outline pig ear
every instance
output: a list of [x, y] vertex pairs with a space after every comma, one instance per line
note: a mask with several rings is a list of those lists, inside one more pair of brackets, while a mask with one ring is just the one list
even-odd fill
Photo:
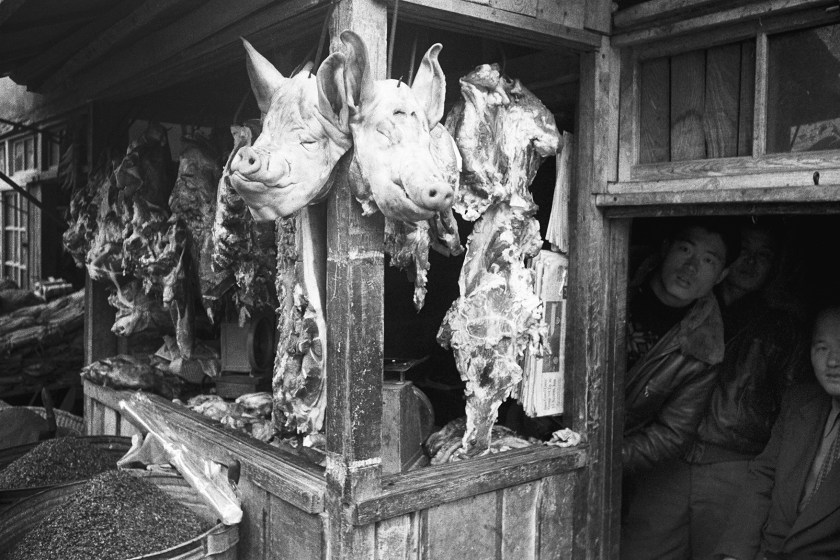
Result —
[[346, 128], [347, 122], [347, 103], [345, 87], [345, 56], [341, 53], [333, 53], [325, 59], [318, 69], [317, 76], [319, 111], [323, 115], [340, 128]]
[[254, 94], [261, 112], [265, 113], [268, 111], [273, 93], [277, 90], [286, 79], [281, 73], [246, 40], [242, 38], [243, 44], [247, 52], [246, 66]]
[[431, 46], [423, 58], [412, 85], [412, 91], [420, 104], [424, 107], [430, 128], [434, 127], [443, 117], [445, 96], [445, 76], [438, 62], [438, 56], [443, 46], [438, 43]]
[[344, 74], [345, 79], [347, 102], [352, 109], [357, 110], [364, 104], [365, 100], [370, 100], [372, 96], [373, 82], [372, 82], [366, 47], [361, 37], [352, 31], [346, 30], [339, 35], [348, 50]]

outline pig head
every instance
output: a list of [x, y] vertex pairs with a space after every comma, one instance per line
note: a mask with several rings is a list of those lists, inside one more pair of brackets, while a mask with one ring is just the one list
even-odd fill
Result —
[[446, 175], [443, 164], [433, 152], [431, 130], [437, 126], [443, 114], [445, 90], [445, 77], [437, 59], [442, 47], [437, 43], [427, 51], [411, 87], [397, 80], [372, 80], [366, 47], [361, 38], [351, 31], [344, 31], [340, 37], [348, 51], [344, 72], [350, 129], [353, 137], [352, 187], [356, 197], [363, 205], [366, 215], [378, 208], [386, 217], [406, 222], [416, 222], [429, 219], [451, 208], [456, 188]]
[[343, 79], [344, 55], [335, 52], [322, 63], [315, 76], [307, 68], [290, 78], [285, 77], [243, 38], [247, 56], [247, 68], [252, 87], [262, 114], [262, 131], [252, 146], [242, 146], [230, 162], [230, 181], [246, 203], [256, 221], [266, 221], [288, 216], [308, 204], [317, 202], [325, 196], [331, 187], [331, 175], [336, 163], [352, 144], [348, 126]]

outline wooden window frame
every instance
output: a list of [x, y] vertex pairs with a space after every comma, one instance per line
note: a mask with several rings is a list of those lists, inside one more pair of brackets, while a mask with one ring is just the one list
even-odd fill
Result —
[[[653, 43], [628, 46], [622, 52], [621, 98], [620, 103], [618, 179], [608, 184], [607, 192], [597, 196], [598, 205], [605, 208], [667, 204], [707, 204], [722, 203], [751, 204], [771, 201], [780, 202], [787, 200], [818, 200], [826, 202], [840, 199], [840, 150], [766, 154], [767, 113], [768, 36], [786, 32], [838, 23], [836, 12], [828, 12], [824, 9], [809, 9], [792, 14], [787, 14], [676, 38], [668, 38]], [[756, 56], [752, 156], [639, 164], [640, 132], [640, 63], [652, 59], [736, 42], [751, 38], [756, 41]]]

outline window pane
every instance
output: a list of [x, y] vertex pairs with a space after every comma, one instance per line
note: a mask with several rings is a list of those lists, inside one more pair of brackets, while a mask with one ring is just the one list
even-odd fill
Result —
[[25, 163], [24, 148], [23, 141], [16, 141], [13, 145], [13, 157], [14, 159], [12, 169], [12, 173], [25, 169]]
[[650, 163], [752, 155], [753, 115], [755, 63], [755, 42], [751, 40], [738, 43], [689, 52], [645, 61], [640, 64], [640, 130], [639, 163]]
[[0, 172], [7, 173], [6, 160], [6, 150], [5, 143], [0, 142]]
[[840, 149], [840, 24], [771, 36], [769, 39], [767, 153], [800, 152], [833, 149]]
[[31, 169], [35, 168], [35, 155], [35, 142], [34, 138], [29, 138], [24, 141], [25, 157], [25, 169]]

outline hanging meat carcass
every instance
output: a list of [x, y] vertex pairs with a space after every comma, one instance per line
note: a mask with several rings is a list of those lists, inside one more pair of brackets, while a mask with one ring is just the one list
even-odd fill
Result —
[[556, 153], [563, 146], [553, 116], [539, 100], [518, 81], [504, 78], [495, 64], [481, 66], [460, 80], [463, 99], [452, 111], [446, 121], [463, 157], [460, 194], [454, 208], [467, 220], [478, 220], [468, 241], [466, 254], [459, 281], [460, 296], [447, 313], [438, 334], [439, 344], [453, 349], [461, 379], [466, 382], [466, 409], [467, 423], [460, 449], [449, 457], [454, 460], [487, 452], [498, 408], [521, 378], [522, 370], [519, 364], [526, 349], [541, 352], [545, 327], [542, 318], [542, 305], [534, 290], [533, 272], [524, 265], [525, 258], [535, 256], [542, 246], [538, 223], [534, 216], [537, 208], [528, 189], [543, 158]]
[[346, 30], [340, 36], [348, 51], [345, 79], [354, 147], [350, 171], [354, 178], [351, 184], [366, 216], [380, 210], [386, 218], [386, 249], [394, 266], [404, 269], [415, 284], [414, 305], [419, 310], [425, 300], [429, 245], [445, 255], [462, 252], [451, 207], [457, 190], [460, 159], [457, 148], [449, 133], [439, 122], [442, 116], [445, 93], [445, 77], [438, 61], [441, 45], [436, 43], [425, 54], [411, 87], [398, 80], [372, 80], [365, 43], [357, 34]]
[[262, 130], [252, 146], [249, 132], [239, 129], [237, 146], [228, 164], [219, 195], [230, 201], [228, 216], [217, 219], [220, 237], [225, 237], [229, 246], [241, 245], [241, 210], [232, 190], [240, 196], [257, 222], [278, 220], [276, 289], [279, 302], [278, 343], [273, 379], [274, 423], [280, 431], [306, 434], [320, 431], [323, 426], [326, 402], [325, 354], [326, 346], [325, 296], [324, 292], [326, 255], [323, 239], [314, 235], [310, 205], [321, 202], [331, 188], [334, 166], [351, 145], [344, 94], [344, 55], [332, 53], [313, 76], [308, 66], [291, 78], [285, 77], [247, 42], [243, 41], [246, 49], [248, 74], [262, 115]]
[[107, 158], [102, 158], [105, 160], [91, 172], [86, 183], [72, 192], [69, 213], [67, 217], [68, 227], [63, 234], [62, 239], [64, 248], [72, 257], [79, 269], [85, 267], [87, 253], [93, 244], [97, 229], [97, 218], [102, 190], [107, 193], [110, 187], [103, 189], [102, 185], [113, 180], [113, 163]]

